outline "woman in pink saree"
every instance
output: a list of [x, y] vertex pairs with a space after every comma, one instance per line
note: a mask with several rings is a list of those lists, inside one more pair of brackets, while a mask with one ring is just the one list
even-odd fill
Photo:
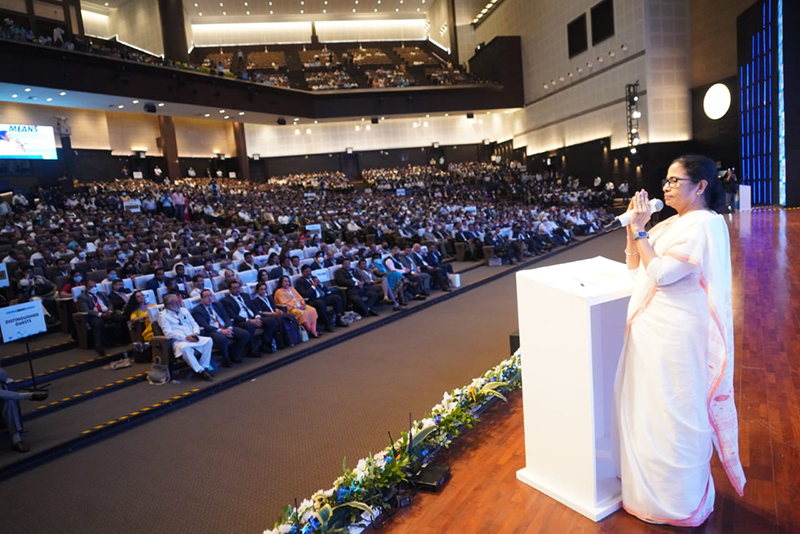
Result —
[[672, 162], [663, 185], [665, 202], [679, 213], [653, 227], [648, 235], [644, 230], [650, 217], [646, 191], [637, 192], [629, 206], [635, 211], [627, 232], [626, 261], [634, 280], [634, 288], [629, 307], [624, 346], [615, 382], [615, 407], [619, 444], [623, 507], [631, 514], [647, 522], [689, 527], [701, 525], [713, 511], [715, 491], [709, 463], [715, 447], [736, 493], [743, 494], [745, 479], [738, 453], [738, 425], [733, 394], [733, 336], [730, 247], [726, 221], [713, 210], [722, 209], [725, 197], [714, 162], [702, 156], [685, 156]]

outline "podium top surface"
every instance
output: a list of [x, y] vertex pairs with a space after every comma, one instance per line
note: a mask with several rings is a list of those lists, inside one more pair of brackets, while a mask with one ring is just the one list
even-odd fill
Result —
[[628, 271], [626, 264], [611, 260], [601, 256], [590, 259], [521, 271], [517, 273], [518, 279], [524, 279], [539, 283], [578, 297], [587, 300], [590, 305], [611, 301], [631, 296], [633, 281]]

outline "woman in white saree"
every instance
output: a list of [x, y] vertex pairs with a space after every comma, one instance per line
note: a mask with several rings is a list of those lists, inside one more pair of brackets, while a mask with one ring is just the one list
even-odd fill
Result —
[[648, 522], [688, 527], [701, 525], [713, 511], [715, 491], [709, 463], [715, 446], [726, 472], [737, 493], [742, 494], [745, 480], [738, 453], [738, 425], [733, 396], [733, 338], [729, 236], [724, 218], [713, 211], [724, 206], [724, 191], [717, 177], [716, 164], [703, 156], [685, 156], [672, 162], [663, 186], [665, 202], [679, 213], [653, 227], [649, 235], [643, 230], [650, 217], [646, 191], [636, 193], [630, 204], [635, 213], [627, 230], [626, 260], [635, 281], [628, 312], [625, 342], [615, 382], [615, 407], [619, 442], [623, 508], [633, 515]]

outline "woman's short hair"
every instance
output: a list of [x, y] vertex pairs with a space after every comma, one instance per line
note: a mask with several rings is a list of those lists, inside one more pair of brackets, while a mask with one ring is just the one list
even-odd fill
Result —
[[688, 177], [696, 184], [703, 180], [707, 181], [707, 186], [704, 192], [704, 198], [708, 208], [718, 213], [723, 213], [727, 211], [726, 206], [726, 195], [722, 184], [718, 177], [718, 170], [716, 164], [710, 158], [700, 155], [684, 155], [674, 160], [673, 163], [678, 163], [682, 165], [686, 171]]

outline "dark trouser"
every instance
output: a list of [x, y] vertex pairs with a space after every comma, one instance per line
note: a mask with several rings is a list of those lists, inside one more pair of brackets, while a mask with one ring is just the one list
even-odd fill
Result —
[[250, 334], [247, 330], [233, 326], [233, 337], [229, 338], [219, 331], [209, 333], [208, 336], [213, 340], [213, 346], [220, 349], [222, 353], [224, 362], [230, 362], [231, 358], [240, 358], [242, 352], [250, 339]]
[[[353, 287], [348, 289], [347, 294], [348, 299], [352, 304], [355, 311], [363, 316], [367, 315], [370, 310], [374, 307], [378, 299], [377, 294], [368, 291], [362, 288]], [[362, 297], [367, 297], [367, 302], [362, 301]]]
[[98, 316], [89, 316], [88, 321], [91, 328], [94, 341], [95, 350], [99, 353], [105, 353], [105, 327], [107, 322], [105, 318]]
[[440, 289], [444, 289], [449, 288], [449, 280], [447, 276], [447, 273], [444, 269], [436, 267], [428, 267], [425, 272], [426, 272], [433, 278]]
[[321, 299], [317, 299], [309, 300], [308, 303], [315, 308], [322, 323], [327, 326], [332, 326], [332, 321], [328, 309], [328, 305], [332, 306], [334, 310], [334, 314], [340, 317], [344, 310], [343, 301], [342, 297], [338, 294], [331, 293], [323, 296]]
[[263, 343], [263, 347], [266, 351], [270, 351], [272, 348], [272, 341], [275, 340], [275, 343], [278, 348], [283, 348], [283, 327], [281, 319], [273, 316], [267, 317], [262, 316]]
[[404, 276], [408, 282], [408, 289], [415, 295], [420, 295], [425, 294], [422, 277], [415, 274], [410, 273], [406, 273], [402, 276]]

